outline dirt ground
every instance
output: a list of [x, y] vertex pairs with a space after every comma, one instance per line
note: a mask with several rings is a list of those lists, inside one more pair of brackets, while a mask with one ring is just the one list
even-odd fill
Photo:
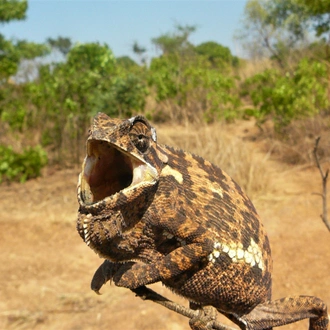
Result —
[[[1, 203], [0, 238], [0, 329], [66, 329], [75, 330], [86, 329], [189, 330], [188, 319], [147, 301], [142, 301], [128, 290], [111, 286], [104, 287], [99, 297], [89, 289], [91, 277], [102, 261], [94, 252], [87, 247], [78, 235], [75, 228], [77, 207], [76, 194], [78, 169], [49, 173], [41, 178], [22, 184], [0, 185]], [[271, 193], [257, 199], [254, 203], [266, 226], [271, 243], [274, 263], [273, 282], [273, 299], [299, 294], [319, 296], [330, 306], [330, 235], [319, 216], [321, 212], [321, 197], [313, 194], [321, 191], [321, 179], [316, 168], [289, 167], [272, 160], [267, 160], [273, 189]], [[183, 304], [188, 305], [183, 299], [174, 295], [159, 283], [151, 286], [160, 293]], [[295, 324], [282, 327], [282, 329], [308, 329], [307, 321], [303, 321]], [[218, 319], [226, 323], [231, 323], [219, 315]]]

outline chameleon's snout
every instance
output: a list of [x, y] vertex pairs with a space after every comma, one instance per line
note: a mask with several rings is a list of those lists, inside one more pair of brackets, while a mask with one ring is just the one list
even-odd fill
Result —
[[82, 172], [79, 179], [80, 191], [80, 200], [83, 204], [88, 205], [96, 203], [114, 195], [119, 192], [131, 187], [134, 187], [142, 183], [149, 183], [154, 181], [157, 176], [157, 171], [149, 165], [117, 148], [110, 143], [105, 141], [95, 140], [89, 140], [87, 144], [87, 154], [84, 161]]

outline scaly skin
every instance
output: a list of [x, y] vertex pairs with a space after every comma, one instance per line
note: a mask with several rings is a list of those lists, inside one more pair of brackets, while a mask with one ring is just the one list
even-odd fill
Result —
[[[116, 285], [132, 289], [160, 281], [177, 293], [185, 297], [196, 306], [212, 306], [232, 320], [242, 329], [267, 329], [297, 321], [304, 318], [310, 318], [310, 330], [327, 330], [328, 318], [325, 304], [316, 297], [297, 296], [271, 302], [271, 277], [272, 263], [269, 242], [263, 226], [253, 204], [236, 183], [218, 167], [198, 156], [157, 143], [155, 131], [144, 117], [139, 116], [126, 120], [111, 119], [101, 112], [95, 117], [87, 142], [87, 152], [78, 186], [78, 199], [80, 204], [77, 226], [79, 234], [89, 247], [107, 260], [96, 273], [92, 285], [97, 291], [106, 280], [113, 280]], [[203, 329], [202, 322], [190, 321], [191, 329]]]

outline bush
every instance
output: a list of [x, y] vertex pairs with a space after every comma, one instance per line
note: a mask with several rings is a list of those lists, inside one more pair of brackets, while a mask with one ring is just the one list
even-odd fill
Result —
[[247, 110], [246, 113], [257, 118], [259, 124], [269, 117], [273, 120], [277, 131], [281, 131], [284, 128], [294, 119], [299, 119], [317, 114], [328, 106], [327, 92], [327, 70], [325, 64], [318, 62], [313, 62], [307, 59], [303, 59], [298, 64], [293, 73], [287, 72], [284, 76], [279, 69], [268, 69], [261, 73], [250, 78], [245, 81], [245, 93], [249, 95], [255, 108]]
[[129, 74], [118, 76], [113, 79], [112, 85], [109, 90], [108, 94], [107, 105], [103, 110], [109, 115], [115, 117], [131, 117], [134, 112], [143, 112], [145, 105], [146, 101], [146, 97], [148, 94], [148, 90], [146, 85], [142, 79], [135, 74], [129, 73]]
[[238, 109], [240, 105], [240, 101], [238, 97], [235, 81], [230, 70], [226, 70], [213, 67], [209, 60], [202, 56], [179, 57], [174, 54], [169, 54], [152, 60], [149, 72], [149, 84], [154, 91], [157, 104], [153, 119], [157, 119], [157, 113], [161, 113], [160, 118], [170, 119], [177, 122], [212, 122], [216, 120], [230, 120], [239, 116]]
[[48, 162], [48, 158], [46, 152], [39, 146], [25, 148], [22, 154], [14, 152], [12, 148], [6, 146], [0, 145], [0, 183], [5, 180], [12, 181], [19, 181], [22, 183], [31, 178], [34, 178], [40, 176], [41, 170]]
[[195, 47], [195, 51], [200, 55], [205, 56], [211, 62], [214, 67], [224, 67], [229, 64], [229, 65], [238, 66], [239, 62], [239, 59], [235, 56], [232, 55], [230, 50], [229, 48], [215, 42], [209, 41], [211, 42], [206, 42], [202, 43]]

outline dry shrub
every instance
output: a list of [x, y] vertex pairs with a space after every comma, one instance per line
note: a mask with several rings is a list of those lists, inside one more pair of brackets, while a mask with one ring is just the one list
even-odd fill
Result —
[[273, 68], [276, 64], [274, 64], [274, 62], [269, 59], [265, 58], [266, 59], [252, 60], [247, 60], [243, 62], [239, 68], [239, 70], [238, 74], [242, 81], [246, 79], [264, 71], [267, 69]]
[[268, 192], [270, 187], [269, 174], [266, 162], [268, 156], [252, 149], [249, 143], [226, 132], [227, 128], [224, 124], [218, 123], [209, 126], [205, 125], [197, 127], [163, 126], [158, 129], [159, 137], [158, 139], [160, 143], [167, 144], [190, 152], [199, 155], [217, 165], [226, 172], [240, 185], [250, 198], [254, 200]]
[[303, 164], [314, 165], [313, 150], [315, 144], [315, 140], [319, 135], [321, 138], [319, 149], [319, 156], [325, 160], [330, 159], [330, 120], [329, 115], [325, 116], [318, 115], [312, 118], [308, 118], [294, 121], [279, 133], [274, 133], [273, 128], [270, 127], [261, 134], [266, 138], [266, 149], [271, 151], [272, 155], [277, 159], [285, 163], [293, 165]]

